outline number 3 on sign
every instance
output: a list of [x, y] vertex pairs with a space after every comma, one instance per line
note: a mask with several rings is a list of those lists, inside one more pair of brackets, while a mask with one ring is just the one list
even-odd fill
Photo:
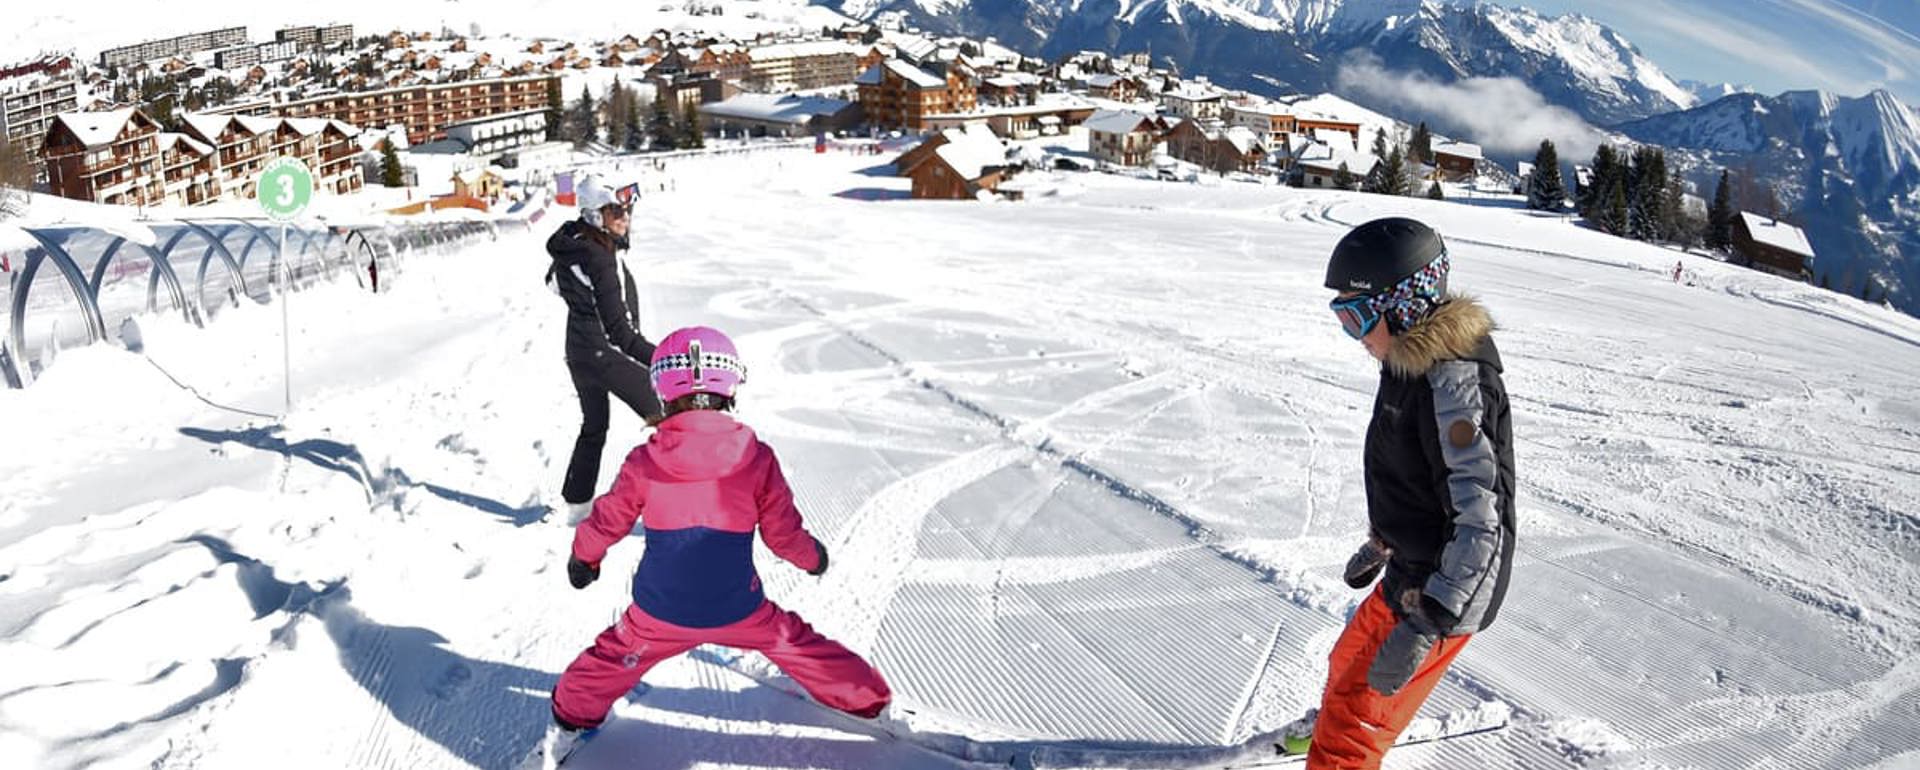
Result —
[[256, 179], [257, 196], [260, 207], [271, 218], [278, 221], [288, 221], [298, 216], [306, 207], [314, 191], [313, 180], [310, 169], [297, 158], [283, 157], [270, 162]]

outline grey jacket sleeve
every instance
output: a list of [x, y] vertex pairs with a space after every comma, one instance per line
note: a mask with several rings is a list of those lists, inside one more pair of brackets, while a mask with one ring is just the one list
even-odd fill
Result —
[[1438, 570], [1427, 580], [1422, 592], [1457, 618], [1456, 629], [1477, 629], [1493, 600], [1498, 580], [1503, 536], [1497, 487], [1499, 468], [1498, 454], [1486, 430], [1486, 415], [1479, 364], [1472, 361], [1447, 361], [1436, 365], [1428, 374], [1434, 405], [1439, 456], [1446, 468], [1445, 495], [1453, 528], [1451, 539], [1443, 547]]

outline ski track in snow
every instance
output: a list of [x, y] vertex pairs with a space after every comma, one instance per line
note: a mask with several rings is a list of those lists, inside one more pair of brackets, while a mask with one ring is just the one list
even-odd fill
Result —
[[[1325, 316], [1318, 262], [1349, 221], [1409, 210], [1438, 218], [1459, 252], [1459, 283], [1483, 294], [1502, 323], [1520, 460], [1522, 530], [1515, 585], [1499, 624], [1475, 639], [1423, 714], [1513, 709], [1507, 731], [1395, 751], [1388, 768], [1900, 766], [1920, 739], [1915, 584], [1920, 515], [1902, 492], [1920, 476], [1920, 404], [1868, 361], [1913, 364], [1920, 325], [1727, 267], [1699, 264], [1696, 287], [1661, 281], [1674, 256], [1509, 211], [1328, 193], [1076, 177], [1078, 193], [1011, 206], [854, 201], [830, 193], [891, 182], [851, 172], [872, 160], [791, 152], [685, 162], [650, 202], [634, 261], [648, 335], [703, 322], [733, 332], [750, 367], [741, 416], [780, 452], [810, 528], [830, 546], [834, 568], [815, 580], [755, 549], [769, 595], [880, 664], [928, 741], [945, 732], [1019, 743], [1060, 738], [1179, 747], [1234, 743], [1277, 727], [1314, 703], [1341, 617], [1359, 598], [1337, 576], [1365, 524], [1358, 454], [1374, 373]], [[628, 602], [626, 580], [645, 542], [622, 543], [586, 592], [564, 586], [565, 529], [542, 521], [554, 504], [578, 409], [559, 363], [560, 314], [535, 277], [540, 236], [508, 234], [456, 256], [416, 255], [387, 296], [323, 289], [295, 298], [297, 408], [279, 423], [208, 407], [206, 398], [266, 414], [278, 408], [277, 314], [248, 307], [206, 330], [153, 326], [149, 354], [199, 397], [122, 353], [73, 351], [33, 391], [0, 393], [0, 416], [45, 462], [0, 459], [0, 588], [0, 763], [7, 766], [316, 767], [505, 767], [537, 739], [553, 677]], [[948, 768], [960, 760], [876, 735], [728, 669], [764, 661], [697, 653], [657, 667], [577, 761], [579, 767]], [[602, 478], [646, 431], [617, 409]], [[102, 396], [114, 381], [157, 394], [139, 407]], [[1765, 325], [1784, 330], [1772, 347], [1722, 335]], [[317, 716], [304, 725], [275, 720], [299, 699]], [[1679, 331], [1628, 324], [1632, 312], [1668, 318]]]

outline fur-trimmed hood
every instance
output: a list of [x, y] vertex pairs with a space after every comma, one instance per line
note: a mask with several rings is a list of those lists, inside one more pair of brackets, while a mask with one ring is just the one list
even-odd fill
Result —
[[1482, 360], [1499, 370], [1502, 366], [1487, 339], [1496, 326], [1485, 308], [1470, 296], [1454, 296], [1403, 334], [1394, 336], [1384, 363], [1385, 367], [1396, 376], [1410, 378], [1423, 376], [1438, 363], [1449, 360]]

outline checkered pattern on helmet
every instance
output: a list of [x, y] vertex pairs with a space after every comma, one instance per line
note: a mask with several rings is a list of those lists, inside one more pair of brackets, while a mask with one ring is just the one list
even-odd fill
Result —
[[1450, 268], [1450, 259], [1445, 249], [1428, 265], [1370, 299], [1373, 308], [1389, 321], [1390, 328], [1403, 332], [1433, 311], [1443, 299], [1444, 283]]
[[[744, 365], [736, 357], [723, 353], [701, 352], [698, 357], [697, 363], [699, 367], [721, 370], [734, 373], [744, 380], [747, 373]], [[655, 375], [672, 370], [691, 370], [696, 368], [696, 357], [690, 354], [673, 354], [661, 358], [651, 364], [650, 371]]]

